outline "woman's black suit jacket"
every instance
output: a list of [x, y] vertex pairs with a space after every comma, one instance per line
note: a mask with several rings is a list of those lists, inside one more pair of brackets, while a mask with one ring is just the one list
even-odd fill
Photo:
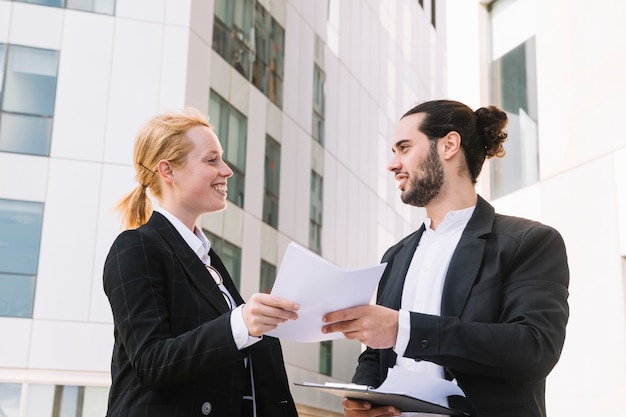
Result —
[[[111, 368], [112, 384], [109, 397], [108, 417], [186, 417], [199, 416], [239, 417], [245, 387], [249, 373], [244, 364], [244, 358], [248, 357], [253, 366], [258, 417], [298, 416], [289, 389], [279, 340], [267, 336], [249, 348], [238, 350], [233, 339], [230, 323], [230, 311], [221, 292], [203, 264], [168, 220], [156, 211], [146, 224], [135, 230], [126, 231], [119, 235], [111, 247], [104, 266], [104, 288], [112, 308], [114, 323], [114, 344]], [[224, 276], [224, 284], [239, 305], [243, 301], [219, 257], [211, 250], [212, 265]]]
[[[456, 378], [475, 408], [473, 415], [496, 417], [545, 417], [545, 379], [558, 360], [564, 343], [566, 325], [569, 316], [568, 299], [569, 274], [564, 243], [558, 232], [552, 228], [529, 220], [496, 214], [492, 206], [478, 196], [477, 206], [464, 231], [450, 262], [443, 289], [440, 317], [410, 312], [411, 334], [405, 357], [434, 362], [444, 367], [448, 378]], [[381, 260], [389, 263], [379, 285], [377, 303], [399, 310], [405, 277], [414, 252], [424, 231], [423, 227], [389, 249]], [[368, 348], [361, 355], [353, 382], [378, 387], [386, 377], [388, 368], [395, 366], [396, 356], [392, 349], [380, 350]]]

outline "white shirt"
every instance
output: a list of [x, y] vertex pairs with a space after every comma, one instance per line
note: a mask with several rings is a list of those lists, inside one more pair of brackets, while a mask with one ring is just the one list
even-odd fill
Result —
[[[199, 227], [194, 226], [194, 233], [188, 228], [176, 217], [160, 206], [153, 210], [158, 212], [164, 216], [175, 228], [189, 246], [196, 254], [205, 265], [210, 265], [210, 258], [208, 254], [210, 249], [210, 242]], [[230, 318], [231, 328], [234, 340], [238, 349], [240, 350], [258, 342], [261, 338], [250, 336], [247, 328], [243, 319], [242, 310], [243, 304], [233, 309]], [[210, 274], [219, 286], [225, 296], [230, 298], [230, 305], [234, 306], [236, 303], [230, 293], [223, 284], [219, 283], [219, 278]]]
[[424, 222], [425, 230], [416, 249], [407, 273], [403, 289], [399, 319], [398, 335], [394, 349], [398, 356], [395, 365], [420, 373], [440, 378], [444, 377], [443, 367], [431, 362], [415, 360], [404, 356], [410, 337], [410, 311], [433, 315], [441, 315], [441, 301], [444, 283], [450, 261], [462, 234], [475, 208], [473, 206], [468, 208], [447, 213], [443, 221], [436, 230], [430, 229], [431, 219], [426, 218]]

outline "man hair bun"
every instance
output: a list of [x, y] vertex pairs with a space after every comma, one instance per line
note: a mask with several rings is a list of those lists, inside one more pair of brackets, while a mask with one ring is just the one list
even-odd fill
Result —
[[497, 107], [492, 106], [478, 108], [475, 112], [476, 118], [476, 124], [478, 136], [482, 139], [484, 146], [486, 159], [495, 156], [500, 157], [504, 156], [505, 152], [503, 144], [508, 135], [505, 129], [508, 122], [508, 118], [506, 113]]

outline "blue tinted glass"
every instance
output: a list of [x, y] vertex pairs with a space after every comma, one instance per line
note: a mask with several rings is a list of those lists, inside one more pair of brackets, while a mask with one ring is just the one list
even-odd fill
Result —
[[21, 384], [17, 383], [0, 383], [0, 415], [8, 417], [18, 417], [20, 409]]
[[23, 318], [32, 317], [35, 285], [36, 277], [34, 276], [18, 275], [0, 274], [0, 316], [9, 317], [21, 317]]
[[57, 76], [59, 55], [58, 51], [11, 45], [8, 51], [2, 107], [2, 111], [45, 116], [53, 116], [56, 93]]
[[2, 94], [2, 90], [4, 83], [4, 79], [5, 61], [5, 57], [6, 45], [1, 43], [0, 44], [0, 101], [1, 103]]
[[21, 1], [19, 2], [38, 4], [48, 6], [59, 7], [63, 7], [64, 5], [64, 0], [14, 0], [17, 1]]
[[115, 9], [115, 0], [67, 0], [67, 5], [65, 6], [69, 9], [81, 10], [86, 11], [110, 15], [114, 15]]
[[0, 273], [11, 274], [36, 275], [37, 271], [42, 223], [43, 211], [43, 203], [17, 201], [0, 199]]
[[49, 155], [52, 129], [52, 119], [46, 117], [21, 115], [2, 113], [0, 116], [0, 151], [20, 153], [45, 156]]

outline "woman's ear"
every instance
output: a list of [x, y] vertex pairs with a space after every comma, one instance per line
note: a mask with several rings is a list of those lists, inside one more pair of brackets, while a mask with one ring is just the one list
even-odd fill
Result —
[[160, 160], [157, 165], [157, 169], [159, 174], [163, 179], [166, 183], [170, 183], [174, 182], [174, 175], [172, 167], [169, 161], [165, 160]]

